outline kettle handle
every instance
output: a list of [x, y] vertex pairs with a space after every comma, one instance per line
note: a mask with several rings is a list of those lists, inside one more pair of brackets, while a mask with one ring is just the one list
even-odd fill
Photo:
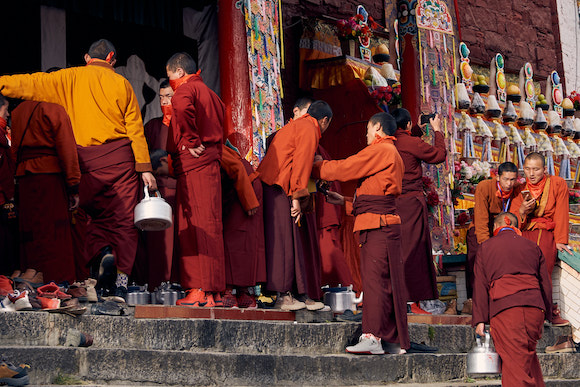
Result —
[[485, 331], [485, 341], [484, 346], [485, 348], [489, 348], [490, 346], [490, 335], [489, 331]]
[[[149, 185], [145, 185], [144, 190], [144, 199], [148, 199], [150, 198], [149, 189]], [[155, 197], [162, 198], [161, 194], [159, 190], [155, 190], [154, 193], [155, 193]]]

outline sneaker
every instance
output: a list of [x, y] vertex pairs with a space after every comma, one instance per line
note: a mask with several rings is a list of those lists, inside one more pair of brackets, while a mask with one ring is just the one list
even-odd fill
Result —
[[453, 299], [448, 302], [447, 307], [444, 313], [446, 315], [457, 315], [457, 303], [456, 299]]
[[552, 326], [559, 327], [566, 326], [570, 326], [570, 322], [569, 321], [562, 318], [561, 317], [561, 312], [559, 308], [557, 303], [553, 303], [552, 314]]
[[275, 307], [276, 303], [276, 299], [272, 297], [261, 294], [256, 301], [259, 308], [267, 309], [271, 309]]
[[335, 318], [337, 321], [346, 322], [362, 322], [362, 312], [356, 313], [350, 310], [346, 310], [341, 314], [336, 316]]
[[307, 298], [304, 302], [306, 306], [307, 310], [311, 311], [315, 311], [323, 309], [325, 306], [322, 302], [311, 300], [313, 299]]
[[223, 299], [221, 293], [217, 292], [213, 293], [212, 294], [212, 295], [214, 303], [214, 307], [224, 307]]
[[192, 289], [188, 291], [188, 292], [186, 297], [176, 301], [176, 305], [191, 307], [201, 307], [206, 305], [207, 301], [205, 293], [200, 289]]
[[360, 336], [358, 344], [351, 346], [347, 346], [345, 350], [347, 353], [356, 354], [365, 354], [380, 355], [385, 353], [381, 343], [381, 339], [369, 333], [365, 333]]
[[7, 296], [8, 294], [13, 292], [13, 281], [9, 278], [3, 275], [0, 275], [0, 296]]
[[30, 366], [24, 365], [17, 367], [12, 364], [3, 361], [0, 365], [0, 384], [5, 384], [11, 386], [24, 386], [29, 384], [29, 376], [27, 373], [27, 369]]
[[557, 342], [552, 346], [546, 347], [545, 352], [548, 353], [574, 353], [575, 351], [576, 345], [573, 340], [571, 336], [559, 336]]
[[49, 298], [41, 296], [37, 296], [37, 299], [40, 303], [43, 310], [47, 310], [56, 309], [60, 308], [61, 300], [57, 298]]
[[67, 294], [71, 295], [73, 298], [77, 298], [80, 302], [86, 303], [88, 300], [86, 287], [82, 283], [78, 282], [76, 282], [71, 285], [67, 291]]
[[461, 312], [462, 315], [471, 315], [472, 313], [472, 298], [468, 299], [464, 302]]
[[110, 247], [108, 246], [101, 250], [101, 252], [90, 262], [91, 277], [97, 279], [97, 288], [102, 289], [114, 289], [117, 275], [115, 264], [115, 258]]
[[237, 303], [240, 308], [257, 308], [257, 303], [255, 297], [256, 296], [251, 295], [244, 291], [240, 291], [238, 295], [237, 296]]
[[88, 302], [89, 302], [93, 303], [98, 302], [98, 298], [97, 293], [95, 288], [97, 284], [97, 280], [95, 279], [90, 278], [84, 281], [84, 286], [86, 287], [87, 297]]
[[0, 313], [7, 312], [15, 312], [16, 310], [15, 306], [7, 296], [5, 298], [0, 301]]
[[[205, 292], [205, 297], [206, 303], [202, 306], [205, 307], [210, 308], [214, 307], [218, 307], [218, 305], [212, 293], [208, 292]], [[223, 304], [219, 305], [220, 306], [224, 305]]]
[[297, 300], [293, 297], [291, 293], [284, 294], [279, 296], [276, 302], [275, 308], [287, 311], [294, 311], [304, 309], [306, 308], [306, 304], [303, 302]]
[[223, 306], [227, 308], [231, 308], [238, 307], [237, 299], [235, 295], [233, 294], [232, 289], [226, 289], [222, 297]]
[[430, 315], [433, 314], [424, 310], [415, 302], [413, 302], [410, 306], [411, 313], [416, 314], [423, 314]]
[[14, 304], [15, 311], [32, 310], [33, 308], [29, 300], [28, 293], [27, 291], [21, 292], [17, 290], [15, 292], [8, 295], [8, 299]]

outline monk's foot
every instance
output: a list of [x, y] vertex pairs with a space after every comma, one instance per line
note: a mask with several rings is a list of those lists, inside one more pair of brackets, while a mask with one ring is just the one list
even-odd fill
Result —
[[249, 308], [253, 309], [258, 307], [257, 306], [256, 299], [254, 295], [250, 295], [247, 291], [239, 291], [237, 295], [237, 303], [240, 308]]
[[287, 311], [294, 311], [304, 309], [306, 308], [306, 304], [294, 298], [292, 294], [289, 292], [279, 296], [276, 303], [276, 308]]
[[306, 299], [304, 302], [306, 304], [306, 308], [311, 311], [313, 311], [322, 310], [325, 306], [322, 302], [311, 300], [313, 299], [307, 298]]

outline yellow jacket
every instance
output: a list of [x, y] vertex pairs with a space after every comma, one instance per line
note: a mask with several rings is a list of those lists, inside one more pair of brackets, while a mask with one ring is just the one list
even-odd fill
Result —
[[97, 59], [87, 66], [70, 68], [50, 73], [25, 74], [0, 77], [0, 89], [2, 94], [9, 97], [55, 103], [62, 105], [70, 117], [75, 138], [77, 144], [84, 147], [103, 144], [118, 139], [129, 138], [135, 158], [137, 172], [152, 171], [146, 142], [141, 114], [135, 94], [129, 82], [122, 76], [115, 73], [112, 67], [104, 61]]

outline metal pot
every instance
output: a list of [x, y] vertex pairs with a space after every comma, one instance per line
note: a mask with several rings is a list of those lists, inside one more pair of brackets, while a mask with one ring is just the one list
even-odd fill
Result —
[[476, 344], [472, 351], [467, 354], [467, 373], [471, 375], [484, 376], [493, 376], [501, 373], [501, 359], [493, 346], [489, 332], [485, 332], [485, 340], [483, 344], [479, 335], [476, 339]]
[[150, 196], [147, 184], [144, 189], [145, 197], [135, 208], [134, 213], [134, 222], [135, 226], [144, 231], [158, 231], [168, 229], [172, 224], [172, 211], [171, 207], [161, 196], [160, 191], [155, 191], [155, 196]]
[[177, 300], [185, 297], [185, 293], [181, 290], [181, 286], [177, 284], [172, 284], [169, 282], [162, 282], [159, 287], [155, 289], [155, 291], [151, 293], [151, 299], [152, 303], [156, 304], [169, 305], [176, 305]]
[[131, 292], [127, 294], [127, 304], [131, 306], [149, 304], [150, 302], [150, 293], [147, 291], [137, 291], [135, 292]]
[[352, 285], [346, 287], [328, 288], [326, 289], [323, 297], [324, 303], [330, 307], [334, 313], [342, 313], [346, 310], [356, 311], [358, 303], [362, 302], [363, 296], [362, 291], [359, 298], [356, 297], [356, 293], [352, 291]]

